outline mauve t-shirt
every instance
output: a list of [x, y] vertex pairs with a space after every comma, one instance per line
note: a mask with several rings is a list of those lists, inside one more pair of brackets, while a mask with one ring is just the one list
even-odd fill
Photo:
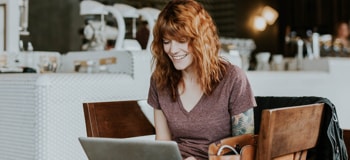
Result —
[[148, 98], [148, 103], [156, 109], [162, 110], [166, 118], [171, 134], [173, 140], [177, 142], [183, 158], [193, 156], [199, 160], [204, 159], [208, 159], [208, 145], [219, 140], [232, 136], [231, 125], [231, 116], [242, 113], [255, 106], [256, 104], [249, 82], [244, 72], [236, 66], [227, 63], [227, 73], [210, 95], [203, 94], [198, 102], [191, 111], [187, 112], [183, 106], [179, 96], [175, 102], [170, 97], [169, 91], [165, 90], [158, 90], [154, 81], [152, 79], [151, 82]]

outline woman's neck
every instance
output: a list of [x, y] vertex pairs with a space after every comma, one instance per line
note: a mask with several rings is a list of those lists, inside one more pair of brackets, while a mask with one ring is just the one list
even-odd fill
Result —
[[184, 81], [195, 81], [197, 80], [197, 76], [193, 69], [193, 67], [189, 67], [184, 70], [182, 70], [182, 77]]
[[182, 76], [183, 84], [181, 85], [179, 85], [179, 93], [182, 94], [183, 94], [188, 91], [185, 90], [191, 91], [187, 93], [195, 94], [193, 93], [197, 92], [200, 96], [202, 94], [202, 90], [198, 80], [198, 77], [194, 69], [189, 69], [189, 68], [185, 70], [182, 70]]

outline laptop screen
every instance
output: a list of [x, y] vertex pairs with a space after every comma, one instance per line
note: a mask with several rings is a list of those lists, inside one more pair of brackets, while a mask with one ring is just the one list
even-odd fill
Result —
[[86, 137], [79, 137], [79, 140], [89, 160], [165, 160], [163, 159], [172, 160], [182, 160], [182, 158], [176, 142], [170, 141], [161, 141], [134, 139], [124, 139], [108, 138]]

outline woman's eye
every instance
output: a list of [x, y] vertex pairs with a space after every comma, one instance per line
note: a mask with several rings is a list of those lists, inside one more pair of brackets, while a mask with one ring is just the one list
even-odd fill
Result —
[[163, 40], [163, 44], [169, 44], [170, 42], [171, 41], [165, 40]]
[[183, 43], [187, 43], [187, 39], [182, 39], [178, 42]]

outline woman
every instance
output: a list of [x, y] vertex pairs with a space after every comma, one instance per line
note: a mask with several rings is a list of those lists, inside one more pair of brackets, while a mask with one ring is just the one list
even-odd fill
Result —
[[347, 22], [340, 22], [336, 24], [334, 39], [334, 43], [339, 45], [340, 43], [341, 47], [348, 48], [350, 47], [349, 37], [350, 35], [349, 26]]
[[172, 140], [177, 142], [183, 158], [190, 159], [208, 159], [207, 153], [209, 144], [228, 137], [254, 132], [253, 108], [255, 101], [248, 81], [244, 73], [237, 67], [232, 65], [226, 61], [219, 57], [220, 44], [215, 25], [209, 15], [200, 4], [193, 0], [174, 0], [169, 2], [161, 12], [159, 16], [153, 31], [154, 37], [152, 44], [153, 57], [155, 69], [152, 75], [149, 93], [148, 102], [154, 109], [154, 114], [156, 134], [156, 140]]

